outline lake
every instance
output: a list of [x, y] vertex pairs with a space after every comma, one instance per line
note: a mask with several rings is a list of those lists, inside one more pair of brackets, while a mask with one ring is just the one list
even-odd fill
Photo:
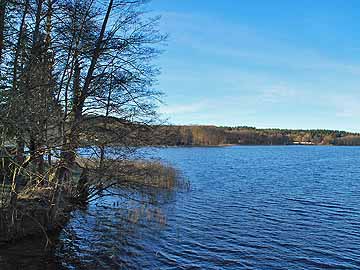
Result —
[[[176, 167], [191, 184], [191, 190], [165, 196], [161, 202], [152, 209], [167, 219], [165, 223], [147, 219], [141, 215], [135, 224], [124, 219], [126, 208], [136, 206], [136, 202], [129, 203], [123, 208], [125, 201], [111, 198], [91, 204], [87, 211], [77, 211], [62, 235], [58, 245], [51, 255], [41, 256], [35, 261], [23, 254], [0, 252], [0, 269], [262, 269], [293, 269], [360, 269], [360, 148], [352, 147], [276, 146], [237, 146], [218, 148], [157, 148], [153, 154]], [[40, 265], [44, 268], [35, 268]]]

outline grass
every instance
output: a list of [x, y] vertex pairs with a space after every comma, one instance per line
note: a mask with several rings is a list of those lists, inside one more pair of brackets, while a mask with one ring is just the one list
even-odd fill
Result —
[[163, 189], [168, 189], [168, 190], [184, 186], [185, 182], [181, 177], [178, 171], [174, 168], [168, 165], [159, 162], [143, 161], [130, 161], [126, 166], [130, 167], [128, 177], [127, 175], [126, 180], [129, 184], [142, 185], [148, 187], [158, 188]]
[[133, 160], [107, 160], [103, 162], [102, 167], [97, 159], [82, 159], [77, 162], [82, 168], [87, 168], [89, 171], [90, 181], [94, 183], [102, 182], [105, 185], [110, 182], [117, 182], [116, 186], [120, 188], [151, 188], [171, 190], [179, 188], [189, 189], [189, 182], [185, 180], [177, 170], [171, 166], [157, 161]]

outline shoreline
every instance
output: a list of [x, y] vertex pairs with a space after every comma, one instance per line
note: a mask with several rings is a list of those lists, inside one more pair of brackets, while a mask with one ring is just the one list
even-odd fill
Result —
[[[40, 187], [31, 191], [28, 195], [26, 190], [22, 190], [17, 194], [17, 198], [14, 204], [8, 204], [0, 209], [0, 248], [20, 243], [26, 239], [39, 238], [46, 241], [46, 246], [51, 247], [60, 233], [69, 221], [74, 210], [82, 209], [87, 206], [92, 195], [88, 191], [91, 185], [91, 181], [95, 179], [93, 175], [88, 175], [89, 186], [84, 190], [84, 194], [87, 198], [83, 200], [77, 200], [67, 192], [63, 192], [60, 199], [61, 203], [54, 215], [52, 204], [51, 206], [47, 201], [46, 188]], [[189, 183], [183, 180], [179, 172], [174, 168], [169, 165], [159, 162], [154, 162], [143, 160], [130, 160], [117, 163], [119, 171], [118, 175], [114, 174], [114, 178], [124, 179], [116, 184], [116, 188], [121, 189], [131, 189], [135, 192], [143, 192], [157, 189], [173, 191], [177, 189], [185, 189], [189, 188]], [[83, 170], [95, 169], [97, 165], [96, 160], [87, 159], [77, 160], [77, 164], [83, 163], [83, 167], [79, 166], [74, 173], [72, 180], [74, 186], [78, 185], [80, 181], [75, 175], [80, 175]]]
[[234, 147], [245, 146], [249, 147], [250, 146], [254, 147], [258, 146], [271, 147], [277, 147], [281, 146], [288, 147], [360, 147], [360, 145], [344, 145], [324, 144], [314, 144], [310, 145], [304, 144], [275, 144], [271, 145], [267, 144], [222, 144], [218, 145], [152, 145], [146, 146], [144, 147], [163, 148], [217, 148]]

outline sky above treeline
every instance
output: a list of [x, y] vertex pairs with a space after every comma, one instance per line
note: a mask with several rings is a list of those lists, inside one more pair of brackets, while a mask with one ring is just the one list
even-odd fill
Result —
[[300, 0], [278, 0], [274, 1], [260, 0], [153, 0], [149, 5], [149, 10], [156, 14], [162, 15], [161, 30], [169, 34], [165, 53], [157, 60], [163, 72], [159, 78], [158, 88], [165, 93], [164, 105], [160, 107], [160, 111], [171, 124], [207, 124], [232, 126], [247, 125], [262, 128], [323, 129], [336, 129], [360, 132], [360, 0]]

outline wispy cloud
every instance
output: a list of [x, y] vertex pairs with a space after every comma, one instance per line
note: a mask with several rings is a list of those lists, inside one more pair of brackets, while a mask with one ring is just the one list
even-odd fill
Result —
[[270, 67], [298, 69], [303, 71], [334, 72], [348, 73], [358, 75], [360, 75], [360, 64], [342, 59], [335, 59], [312, 48], [303, 47], [277, 39], [272, 36], [273, 33], [260, 32], [246, 25], [234, 24], [228, 22], [218, 21], [214, 25], [215, 18], [194, 14], [171, 12], [166, 12], [164, 16], [164, 24], [172, 35], [173, 42], [180, 44], [185, 48], [194, 50], [211, 55], [228, 59], [230, 63], [247, 61], [253, 64]]
[[207, 102], [205, 101], [198, 101], [198, 102], [183, 104], [179, 104], [168, 106], [170, 105], [164, 105], [159, 109], [160, 113], [169, 115], [178, 114], [193, 113], [201, 111], [201, 110], [206, 108], [207, 104]]
[[165, 69], [160, 78], [160, 86], [168, 95], [167, 102], [172, 106], [163, 106], [160, 111], [176, 123], [197, 123], [238, 124], [245, 123], [249, 125], [313, 128], [323, 127], [343, 129], [345, 127], [359, 126], [356, 119], [360, 117], [360, 93], [357, 88], [360, 83], [360, 57], [350, 57], [348, 52], [326, 50], [331, 45], [317, 44], [313, 46], [311, 42], [297, 43], [293, 39], [278, 35], [273, 29], [267, 31], [254, 25], [247, 25], [238, 20], [216, 20], [215, 15], [194, 13], [164, 12], [163, 27], [170, 35], [168, 50], [162, 59], [161, 66]]
[[264, 90], [260, 98], [261, 98], [263, 102], [272, 103], [286, 102], [287, 101], [294, 98], [299, 95], [299, 91], [294, 90], [293, 88], [289, 88], [288, 86], [279, 84], [281, 85], [274, 86]]
[[338, 95], [330, 97], [330, 103], [331, 101], [335, 110], [335, 115], [336, 117], [345, 118], [359, 118], [360, 116], [360, 105], [359, 107], [360, 101], [360, 96], [351, 96], [342, 95]]

